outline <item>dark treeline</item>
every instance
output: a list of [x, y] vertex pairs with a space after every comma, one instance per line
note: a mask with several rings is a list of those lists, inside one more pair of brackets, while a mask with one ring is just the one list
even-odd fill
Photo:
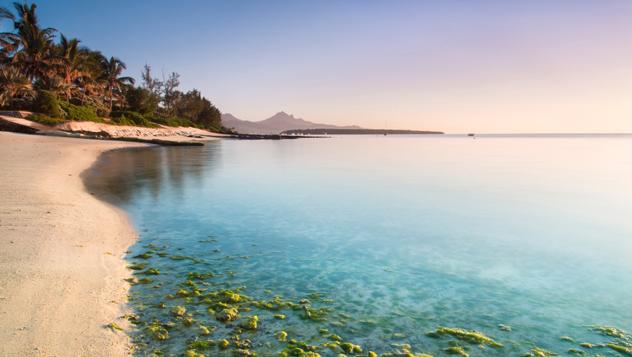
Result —
[[162, 79], [154, 78], [149, 65], [144, 66], [141, 83], [137, 87], [133, 78], [121, 75], [126, 68], [126, 64], [115, 56], [107, 57], [99, 51], [82, 46], [79, 39], [66, 37], [57, 30], [41, 26], [36, 13], [37, 5], [15, 2], [13, 11], [7, 8], [0, 7], [0, 23], [13, 27], [13, 31], [0, 33], [0, 108], [10, 110], [29, 110], [35, 112], [31, 119], [51, 124], [67, 120], [79, 120], [102, 121], [129, 125], [152, 126], [159, 124], [174, 126], [194, 126], [222, 132], [221, 112], [196, 89], [185, 92], [179, 90], [179, 74], [173, 73]]

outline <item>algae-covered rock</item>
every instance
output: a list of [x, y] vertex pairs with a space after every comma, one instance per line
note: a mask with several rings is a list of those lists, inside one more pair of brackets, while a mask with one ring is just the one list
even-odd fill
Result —
[[168, 331], [166, 329], [159, 321], [154, 321], [146, 327], [146, 331], [152, 336], [152, 338], [159, 341], [163, 341], [168, 339], [169, 337]]
[[574, 342], [574, 339], [572, 337], [568, 336], [561, 336], [560, 339], [561, 341], [570, 342]]
[[205, 357], [204, 354], [198, 352], [194, 350], [188, 350], [185, 352], [185, 356], [188, 357]]
[[247, 330], [257, 330], [258, 316], [254, 315], [256, 316], [251, 316], [246, 319], [246, 321], [243, 321], [239, 326]]
[[256, 352], [244, 349], [237, 349], [232, 352], [233, 356], [238, 357], [256, 357], [257, 355], [257, 353]]
[[458, 355], [464, 357], [469, 357], [469, 354], [465, 351], [463, 347], [459, 346], [454, 346], [443, 349], [445, 352], [452, 355]]
[[284, 320], [286, 317], [286, 315], [282, 314], [275, 314], [274, 317], [275, 319]]
[[211, 340], [193, 340], [195, 341], [190, 341], [187, 346], [189, 349], [198, 350], [206, 350], [211, 348], [215, 343], [215, 341]]
[[171, 309], [171, 313], [176, 316], [184, 316], [186, 312], [186, 308], [183, 306], [176, 306]]
[[216, 318], [216, 319], [223, 322], [232, 321], [236, 319], [238, 315], [238, 310], [235, 308], [226, 308], [215, 314]]
[[201, 336], [202, 335], [210, 335], [211, 333], [211, 329], [203, 325], [200, 325], [199, 327]]
[[572, 348], [567, 351], [570, 354], [574, 354], [583, 355], [586, 353], [583, 351], [578, 349]]
[[150, 259], [152, 256], [153, 255], [148, 252], [147, 252], [140, 254], [133, 257], [133, 258], [140, 259]]
[[224, 339], [219, 341], [218, 345], [221, 349], [225, 349], [229, 347], [230, 343], [227, 339]]
[[499, 324], [498, 326], [500, 330], [508, 332], [511, 332], [512, 331], [512, 327], [508, 325], [503, 324]]
[[189, 297], [191, 294], [192, 293], [185, 289], [180, 289], [176, 292], [176, 296], [183, 297]]
[[427, 334], [428, 336], [433, 337], [438, 337], [446, 335], [450, 335], [456, 338], [470, 343], [482, 345], [488, 345], [492, 347], [499, 348], [504, 346], [496, 341], [480, 332], [473, 330], [468, 330], [457, 328], [440, 327], [434, 331]]
[[283, 331], [279, 331], [275, 333], [275, 335], [276, 339], [281, 342], [285, 342], [287, 340], [287, 336], [288, 336], [287, 332]]
[[556, 356], [557, 354], [553, 352], [543, 349], [539, 347], [536, 347], [526, 354], [525, 353], [525, 357], [545, 357]]
[[591, 326], [591, 329], [595, 331], [599, 332], [603, 335], [624, 339], [629, 337], [625, 331], [615, 327], [607, 326], [601, 326], [597, 325], [595, 326]]
[[628, 356], [632, 356], [632, 344], [627, 343], [623, 342], [618, 342], [620, 343], [607, 343], [606, 346], [611, 349], [620, 353]]
[[344, 351], [348, 353], [360, 353], [362, 352], [362, 348], [358, 345], [353, 344], [349, 342], [344, 342], [340, 344], [340, 346], [343, 350]]
[[141, 274], [152, 275], [159, 275], [160, 273], [160, 271], [156, 268], [151, 268], [147, 270], [141, 273]]
[[369, 351], [367, 355], [367, 357], [378, 357], [378, 354], [376, 352], [370, 351]]
[[579, 343], [580, 347], [588, 349], [594, 348], [595, 346], [594, 344], [586, 342], [582, 343]]
[[128, 266], [129, 269], [134, 270], [143, 270], [148, 265], [144, 263], [138, 263], [136, 264], [132, 264]]

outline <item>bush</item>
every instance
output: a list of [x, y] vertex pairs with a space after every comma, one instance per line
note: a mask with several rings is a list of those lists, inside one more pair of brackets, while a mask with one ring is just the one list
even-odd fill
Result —
[[143, 126], [148, 127], [153, 126], [143, 115], [137, 112], [129, 111], [113, 111], [109, 114], [114, 122], [121, 125], [128, 125]]
[[53, 118], [47, 115], [38, 113], [34, 113], [28, 116], [29, 120], [40, 123], [46, 125], [53, 126], [64, 122], [64, 120], [60, 118]]
[[98, 116], [95, 108], [89, 106], [85, 106], [77, 105], [64, 101], [59, 102], [61, 108], [65, 114], [65, 118], [69, 120], [84, 121], [103, 122], [103, 120]]
[[191, 120], [183, 118], [152, 118], [151, 121], [159, 124], [174, 127], [194, 127], [196, 126]]
[[33, 111], [43, 114], [49, 117], [56, 118], [60, 118], [63, 116], [61, 111], [59, 102], [55, 94], [49, 91], [39, 90], [33, 104]]

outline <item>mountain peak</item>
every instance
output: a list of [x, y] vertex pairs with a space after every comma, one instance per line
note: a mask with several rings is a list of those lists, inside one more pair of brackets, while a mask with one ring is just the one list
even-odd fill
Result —
[[299, 129], [328, 128], [361, 128], [357, 126], [339, 126], [327, 124], [314, 123], [295, 117], [291, 114], [289, 114], [284, 111], [280, 111], [274, 115], [262, 121], [249, 121], [241, 120], [228, 113], [222, 114], [222, 122], [225, 127], [232, 128], [240, 133], [261, 134], [276, 134], [286, 130]]

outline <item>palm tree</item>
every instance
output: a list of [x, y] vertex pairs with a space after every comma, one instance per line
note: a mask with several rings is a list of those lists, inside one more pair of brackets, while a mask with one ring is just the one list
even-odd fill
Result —
[[12, 99], [18, 96], [23, 97], [32, 97], [34, 93], [33, 91], [32, 84], [28, 78], [21, 74], [21, 72], [16, 67], [8, 66], [2, 66], [0, 69], [0, 108], [11, 103]]
[[69, 40], [62, 33], [58, 49], [59, 53], [59, 75], [61, 78], [61, 91], [68, 101], [71, 98], [73, 93], [77, 88], [81, 78], [85, 75], [81, 69], [83, 58], [82, 53], [79, 49], [79, 40], [75, 38]]
[[13, 54], [10, 63], [20, 68], [22, 73], [33, 82], [39, 81], [45, 87], [50, 86], [50, 81], [53, 70], [53, 60], [51, 54], [53, 41], [56, 31], [54, 28], [40, 28], [36, 13], [37, 6], [34, 4], [29, 5], [15, 2], [14, 5], [17, 15], [13, 15], [10, 11], [4, 8], [0, 12], [0, 16], [6, 19], [13, 21], [15, 32], [11, 33], [7, 32], [0, 34], [0, 43], [2, 43], [4, 51], [9, 52], [9, 56]]
[[99, 79], [104, 82], [109, 98], [109, 110], [112, 111], [114, 97], [122, 98], [123, 89], [126, 84], [134, 84], [134, 79], [130, 77], [119, 77], [126, 68], [126, 65], [119, 59], [115, 57], [111, 57], [108, 60], [106, 57], [102, 57], [101, 64], [102, 73]]

